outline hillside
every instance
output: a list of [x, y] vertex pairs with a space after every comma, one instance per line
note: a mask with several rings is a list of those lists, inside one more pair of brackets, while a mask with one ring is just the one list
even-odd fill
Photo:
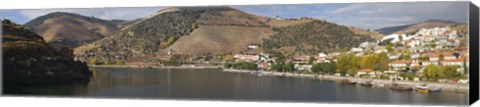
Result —
[[387, 27], [376, 30], [376, 31], [381, 33], [384, 34], [401, 33], [412, 33], [417, 31], [422, 28], [428, 28], [443, 27], [458, 24], [460, 23], [450, 21], [438, 20], [428, 20], [426, 21], [425, 21], [413, 24], [403, 25], [401, 26]]
[[116, 30], [118, 25], [123, 23], [125, 21], [119, 20], [111, 20], [109, 21], [92, 17], [83, 16], [78, 14], [72, 13], [58, 12], [54, 12], [56, 13], [51, 13], [34, 19], [30, 21], [23, 25], [25, 27], [30, 30], [35, 32], [40, 35], [48, 42], [55, 46], [60, 45], [59, 47], [66, 46], [73, 48], [84, 44], [91, 43], [91, 42], [102, 38], [111, 34]]
[[263, 41], [262, 47], [269, 49], [279, 50], [288, 53], [293, 52], [313, 55], [314, 54], [318, 54], [318, 52], [330, 52], [338, 50], [336, 49], [356, 47], [361, 43], [367, 41], [372, 41], [376, 40], [369, 36], [361, 35], [356, 34], [350, 30], [350, 28], [325, 21], [318, 20], [303, 24], [292, 26], [280, 28], [275, 28], [274, 30], [277, 34]]
[[34, 86], [40, 86], [66, 83], [84, 81], [88, 81], [92, 73], [88, 69], [87, 64], [73, 60], [73, 50], [67, 48], [63, 48], [58, 51], [56, 50], [50, 45], [44, 41], [42, 37], [8, 20], [2, 20], [2, 38], [3, 72], [3, 84], [4, 92], [17, 91], [23, 87]]
[[[370, 32], [358, 29], [354, 29], [315, 19], [304, 18], [298, 19], [279, 20], [250, 14], [228, 7], [170, 7], [157, 12], [150, 16], [137, 21], [123, 28], [110, 36], [88, 45], [81, 46], [75, 49], [75, 54], [79, 55], [79, 59], [86, 60], [97, 59], [100, 61], [114, 62], [115, 61], [140, 61], [160, 59], [170, 51], [177, 54], [192, 56], [214, 53], [222, 54], [239, 52], [245, 50], [246, 46], [254, 44], [260, 45], [269, 40], [280, 39], [275, 36], [280, 32], [295, 32], [287, 35], [304, 40], [313, 41], [312, 37], [318, 42], [310, 42], [305, 44], [310, 46], [317, 45], [326, 45], [317, 47], [310, 52], [316, 51], [335, 50], [329, 46], [347, 47], [356, 46], [365, 40], [375, 40], [370, 38], [376, 35], [374, 32]], [[296, 30], [295, 26], [303, 26], [301, 31]], [[280, 42], [275, 42], [282, 46], [291, 45]], [[338, 44], [338, 41], [347, 42], [349, 44]], [[329, 42], [336, 41], [331, 43], [318, 43], [321, 42]], [[310, 37], [304, 37], [307, 33]], [[311, 32], [309, 29], [315, 29]], [[332, 35], [341, 35], [336, 37]], [[331, 41], [324, 41], [327, 39]]]
[[384, 36], [384, 35], [378, 32], [374, 31], [369, 31], [357, 28], [350, 27], [349, 30], [358, 35], [361, 35], [368, 36], [375, 39], [376, 40], [381, 40]]

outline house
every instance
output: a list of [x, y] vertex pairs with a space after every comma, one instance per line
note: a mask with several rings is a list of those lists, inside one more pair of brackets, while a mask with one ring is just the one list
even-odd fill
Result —
[[389, 64], [390, 67], [394, 70], [402, 70], [402, 69], [407, 67], [409, 65], [409, 61], [405, 60], [398, 60], [394, 61], [390, 63]]
[[388, 50], [383, 46], [376, 46], [378, 47], [374, 47], [374, 53], [379, 54], [377, 53], [388, 52]]
[[380, 40], [383, 41], [392, 40], [389, 42], [394, 43], [400, 42], [400, 38], [405, 39], [403, 38], [407, 38], [407, 35], [405, 34], [392, 34], [385, 36]]
[[429, 61], [438, 61], [440, 57], [440, 54], [438, 53], [426, 53], [425, 56], [429, 57]]
[[450, 31], [447, 35], [448, 35], [448, 39], [449, 39], [453, 40], [458, 38], [458, 34], [456, 30], [454, 30]]
[[375, 46], [377, 44], [374, 42], [364, 42], [360, 44], [359, 47], [362, 48], [367, 48]]
[[[427, 35], [429, 36], [422, 36], [422, 42], [431, 42], [435, 40], [436, 38], [433, 36]], [[426, 45], [426, 43], [422, 43], [425, 45]]]
[[310, 56], [296, 56], [295, 58], [294, 56], [292, 63], [297, 64], [308, 63], [308, 61], [310, 58]]
[[420, 68], [422, 65], [420, 60], [415, 59], [410, 62], [410, 67], [415, 68]]
[[450, 60], [457, 59], [457, 55], [456, 57], [454, 52], [445, 52], [441, 54], [444, 56], [444, 60]]
[[262, 62], [264, 63], [259, 63], [258, 66], [259, 69], [268, 70], [270, 70], [271, 66], [271, 63]]
[[260, 60], [260, 55], [247, 55], [239, 54], [235, 54], [234, 57], [235, 59], [243, 61], [255, 61]]
[[397, 59], [401, 56], [398, 54], [396, 55], [390, 54], [388, 55], [389, 59], [394, 60], [392, 59]]
[[324, 53], [320, 53], [318, 54], [319, 58], [326, 58], [327, 56], [328, 55]]
[[250, 46], [246, 46], [250, 49], [255, 49], [259, 47], [256, 45], [248, 45]]
[[363, 52], [363, 49], [361, 48], [351, 48], [350, 52]]
[[366, 76], [375, 77], [376, 75], [376, 71], [371, 69], [360, 69], [362, 70], [358, 70], [356, 76], [355, 74], [356, 77], [361, 76]]
[[328, 56], [329, 57], [335, 57], [341, 54], [340, 52], [331, 52], [333, 53], [329, 53]]
[[438, 65], [438, 62], [436, 61], [424, 61], [420, 62], [420, 65], [423, 66], [434, 65]]
[[294, 67], [295, 70], [300, 71], [310, 71], [312, 67], [312, 65], [307, 65], [295, 64]]
[[420, 53], [427, 51], [428, 51], [428, 49], [423, 47], [414, 47], [410, 48], [410, 50], [411, 52]]
[[415, 40], [417, 39], [410, 41], [408, 44], [408, 46], [412, 47], [416, 47], [421, 45], [422, 41], [420, 40]]
[[459, 66], [463, 66], [465, 61], [465, 58], [463, 57], [459, 57], [461, 58], [451, 59], [447, 59], [440, 61], [441, 64], [445, 66], [454, 65]]
[[411, 59], [416, 59], [420, 58], [420, 54], [418, 53], [413, 53], [409, 56], [411, 56]]

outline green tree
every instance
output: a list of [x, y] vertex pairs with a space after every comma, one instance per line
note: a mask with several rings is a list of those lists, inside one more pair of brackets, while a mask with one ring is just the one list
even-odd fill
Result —
[[374, 68], [374, 70], [383, 71], [387, 70], [389, 69], [388, 65], [390, 61], [388, 56], [386, 52], [383, 52], [378, 54], [377, 63]]
[[[352, 53], [348, 54], [342, 54], [337, 57], [336, 70], [337, 68], [336, 72], [344, 74], [347, 73], [352, 72], [356, 72], [356, 70], [360, 67], [358, 66], [359, 62], [359, 58], [358, 58]], [[353, 70], [355, 71], [352, 71]]]
[[197, 23], [192, 23], [191, 29], [193, 29], [191, 30], [195, 29], [199, 27], [195, 24]]
[[375, 65], [379, 62], [378, 55], [374, 54], [370, 54], [372, 55], [368, 55], [361, 57], [358, 65], [359, 65], [361, 69], [367, 69], [365, 68], [373, 69]]
[[110, 61], [108, 60], [106, 60], [102, 63], [105, 65], [109, 65], [110, 63]]
[[294, 70], [294, 65], [292, 64], [284, 64], [284, 68], [283, 69], [288, 72], [290, 72]]
[[95, 58], [94, 58], [90, 60], [90, 64], [97, 65], [98, 63], [97, 59]]
[[435, 65], [429, 65], [425, 67], [423, 73], [423, 77], [427, 79], [428, 80], [430, 80], [435, 81], [444, 76], [444, 73], [442, 72], [441, 71], [440, 67], [439, 67]]
[[272, 65], [271, 69], [275, 71], [279, 71], [277, 72], [283, 71], [283, 64], [276, 64]]
[[411, 55], [407, 54], [401, 54], [399, 57], [400, 60], [407, 60], [411, 59]]
[[309, 61], [308, 59], [308, 64], [311, 64], [309, 65], [313, 64], [313, 63], [316, 59], [315, 58], [310, 56]]
[[175, 38], [171, 36], [172, 37], [169, 37], [167, 41], [161, 43], [160, 46], [161, 49], [164, 49], [171, 45], [175, 40]]
[[352, 68], [347, 70], [347, 74], [349, 74], [349, 76], [353, 76], [357, 74], [357, 70], [359, 69], [356, 68]]
[[115, 65], [124, 65], [125, 63], [124, 62], [120, 60], [116, 60], [115, 63]]
[[393, 50], [392, 46], [393, 45], [389, 44], [386, 46], [386, 48], [388, 52], [392, 52]]
[[317, 73], [318, 73], [322, 70], [321, 65], [319, 62], [318, 64], [316, 64], [312, 65], [311, 70], [312, 72]]
[[334, 74], [336, 69], [336, 63], [332, 62], [324, 62], [326, 63], [321, 63], [320, 66], [321, 70], [325, 73], [332, 74]]
[[457, 72], [457, 69], [461, 67], [457, 66], [442, 66], [440, 67], [441, 69], [441, 73], [442, 71], [445, 75], [444, 74], [444, 78], [449, 79], [458, 79], [465, 78], [465, 75], [463, 73], [459, 72]]
[[442, 54], [440, 54], [439, 59], [440, 61], [444, 60], [444, 55]]
[[286, 58], [286, 57], [283, 53], [276, 51], [273, 52], [273, 57], [275, 57], [275, 63], [279, 64], [283, 64], [285, 62]]

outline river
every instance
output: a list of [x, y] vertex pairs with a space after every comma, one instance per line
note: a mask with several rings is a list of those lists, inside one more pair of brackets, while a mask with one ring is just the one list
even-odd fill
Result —
[[318, 80], [286, 77], [264, 76], [257, 76], [241, 73], [222, 72], [222, 69], [159, 69], [137, 68], [97, 68], [93, 67], [94, 76], [89, 83], [64, 85], [60, 86], [40, 87], [27, 89], [20, 95], [46, 96], [104, 98], [123, 98], [146, 99], [175, 99], [198, 100], [219, 100], [242, 101], [264, 101], [277, 102], [282, 101], [289, 102], [350, 103], [390, 104], [439, 105], [468, 105], [468, 94], [445, 92], [434, 94], [425, 94], [412, 91], [403, 92], [391, 90], [387, 88], [371, 87], [367, 87], [356, 85], [348, 85], [326, 80]]

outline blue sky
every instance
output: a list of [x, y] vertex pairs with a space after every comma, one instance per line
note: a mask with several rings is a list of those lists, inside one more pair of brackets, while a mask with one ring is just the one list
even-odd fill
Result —
[[[439, 19], [466, 23], [468, 19], [468, 2], [462, 1], [455, 2], [414, 2], [392, 3], [355, 3], [333, 4], [303, 4], [281, 5], [244, 5], [230, 6], [232, 7], [252, 14], [270, 17], [278, 16], [288, 18], [311, 17], [320, 19], [324, 19], [328, 21], [343, 25], [366, 29], [376, 29], [384, 27], [395, 26], [409, 24], [432, 19]], [[116, 19], [131, 20], [148, 16], [165, 7], [139, 7], [137, 8], [93, 8], [71, 9], [49, 9], [27, 10], [1, 10], [1, 17], [4, 18], [10, 19], [20, 24], [23, 24], [34, 18], [53, 12], [57, 12], [57, 11], [78, 13], [87, 16], [92, 16], [104, 19]]]

